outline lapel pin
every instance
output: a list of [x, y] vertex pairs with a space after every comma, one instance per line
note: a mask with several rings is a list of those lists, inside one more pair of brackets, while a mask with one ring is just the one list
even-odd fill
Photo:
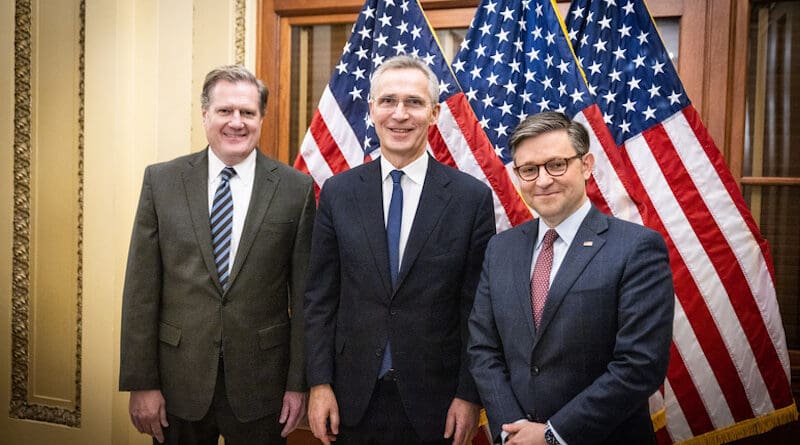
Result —
[[583, 244], [584, 247], [589, 247], [593, 246], [593, 241], [584, 241]]

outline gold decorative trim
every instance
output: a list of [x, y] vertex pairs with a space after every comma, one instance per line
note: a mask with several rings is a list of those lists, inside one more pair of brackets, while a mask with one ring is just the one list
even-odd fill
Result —
[[14, 156], [14, 186], [12, 308], [12, 353], [10, 417], [64, 425], [72, 427], [80, 427], [81, 419], [82, 296], [83, 200], [84, 136], [85, 0], [80, 0], [79, 13], [80, 24], [79, 37], [79, 99], [78, 122], [79, 126], [78, 145], [79, 160], [78, 183], [78, 237], [77, 300], [75, 400], [75, 409], [28, 403], [29, 368], [30, 276], [30, 251], [31, 115], [32, 101], [31, 83], [32, 11], [31, 0], [15, 0], [15, 49]]
[[235, 17], [235, 63], [239, 65], [245, 65], [245, 36], [246, 0], [235, 0], [235, 8], [236, 12]]

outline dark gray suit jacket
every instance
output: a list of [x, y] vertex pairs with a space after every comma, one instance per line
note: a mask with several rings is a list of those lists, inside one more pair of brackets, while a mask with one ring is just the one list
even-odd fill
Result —
[[531, 314], [530, 278], [533, 247], [538, 234], [538, 220], [531, 221], [495, 236], [489, 243], [473, 310], [469, 321], [470, 337], [468, 349], [472, 372], [488, 415], [492, 434], [497, 437], [503, 424], [526, 418], [541, 423], [548, 421], [568, 444], [617, 443], [643, 444], [655, 441], [648, 406], [648, 398], [664, 381], [670, 352], [674, 299], [668, 252], [663, 239], [657, 232], [601, 213], [593, 206], [579, 229], [551, 285], [540, 328], [536, 331]]
[[228, 399], [239, 421], [249, 421], [280, 411], [285, 390], [306, 391], [304, 372], [302, 298], [310, 246], [310, 235], [315, 212], [314, 190], [311, 178], [261, 154], [257, 154], [252, 195], [227, 290], [223, 292], [217, 275], [211, 248], [208, 196], [208, 151], [204, 150], [168, 162], [152, 165], [146, 169], [130, 247], [123, 297], [120, 375], [120, 391], [160, 389], [165, 397], [167, 411], [186, 420], [199, 420], [207, 411], [213, 396], [220, 353], [224, 351], [225, 377]]
[[478, 404], [479, 398], [467, 367], [466, 354], [467, 322], [486, 244], [495, 231], [491, 190], [477, 180], [430, 158], [417, 211], [405, 249], [396, 288], [392, 289], [384, 219], [380, 162], [374, 161], [335, 176], [326, 182], [321, 194], [314, 230], [305, 305], [309, 385], [331, 384], [336, 395], [342, 423], [353, 427], [363, 417], [376, 382], [386, 340], [390, 338], [393, 363], [399, 375], [397, 384], [408, 416], [418, 435], [425, 441], [442, 438], [447, 410], [455, 396]]

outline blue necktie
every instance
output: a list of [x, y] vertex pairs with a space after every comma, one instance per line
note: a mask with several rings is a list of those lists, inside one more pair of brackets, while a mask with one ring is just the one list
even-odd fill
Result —
[[224, 290], [227, 290], [230, 271], [229, 265], [230, 261], [231, 238], [233, 225], [233, 201], [229, 181], [236, 173], [232, 167], [225, 167], [220, 174], [220, 181], [218, 187], [214, 196], [210, 218], [213, 253], [217, 271], [220, 282]]
[[[399, 269], [400, 231], [402, 219], [403, 193], [401, 186], [401, 178], [404, 173], [399, 170], [394, 170], [390, 172], [393, 184], [392, 194], [389, 206], [386, 229], [390, 268], [390, 273], [393, 289], [396, 287], [398, 278]], [[387, 339], [386, 347], [384, 351], [379, 377], [383, 377], [392, 367], [391, 353], [390, 344]]]

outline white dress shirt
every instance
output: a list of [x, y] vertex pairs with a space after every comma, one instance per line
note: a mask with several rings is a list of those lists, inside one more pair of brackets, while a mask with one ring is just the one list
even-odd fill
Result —
[[[558, 235], [553, 245], [553, 261], [549, 279], [551, 285], [579, 228], [585, 218], [591, 209], [591, 202], [587, 199], [577, 210], [558, 225], [555, 229]], [[542, 247], [542, 243], [545, 233], [550, 229], [541, 218], [538, 220], [539, 228], [531, 264], [530, 275], [532, 277], [535, 264]], [[556, 438], [561, 444], [566, 445], [555, 429], [548, 421], [547, 423], [550, 427]], [[504, 444], [508, 435], [504, 430], [501, 434], [501, 443]], [[514, 423], [527, 421], [525, 419], [519, 419]]]
[[[232, 270], [235, 260], [239, 242], [247, 214], [252, 193], [255, 171], [256, 150], [254, 149], [247, 158], [238, 164], [229, 166], [235, 168], [236, 174], [229, 181], [233, 202], [233, 223], [231, 239], [229, 269]], [[214, 153], [209, 147], [208, 152], [208, 205], [210, 215], [212, 209], [214, 196], [220, 181], [220, 173], [226, 166]]]
[[[429, 155], [426, 151], [418, 159], [401, 169], [405, 174], [401, 177], [401, 187], [403, 191], [403, 205], [399, 244], [399, 253], [398, 264], [402, 265], [404, 251], [418, 206], [428, 166]], [[389, 172], [397, 169], [384, 157], [380, 157], [382, 184], [384, 219], [385, 226], [388, 222], [388, 214], [393, 188], [393, 182]]]
[[[577, 210], [558, 225], [555, 229], [558, 235], [553, 245], [553, 261], [549, 281], [551, 285], [577, 232], [584, 219], [589, 212], [591, 207], [591, 202], [587, 199]], [[530, 271], [530, 276], [532, 277], [535, 264], [542, 247], [542, 243], [545, 233], [550, 229], [541, 218], [538, 221], [539, 226], [537, 238], [533, 254]]]

